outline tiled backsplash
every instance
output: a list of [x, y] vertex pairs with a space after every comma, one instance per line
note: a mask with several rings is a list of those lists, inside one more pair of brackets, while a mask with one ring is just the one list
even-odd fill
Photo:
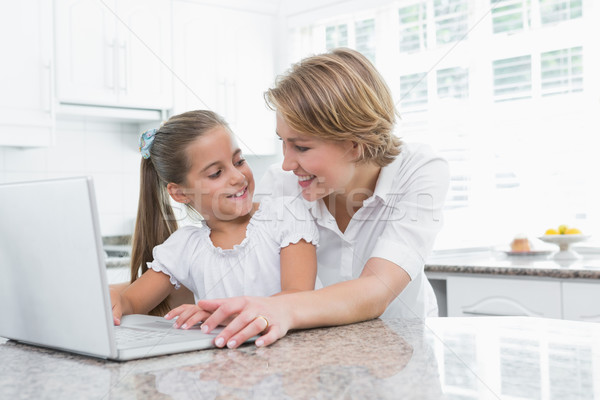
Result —
[[[74, 176], [91, 175], [94, 181], [100, 218], [101, 231], [103, 236], [132, 234], [136, 212], [139, 188], [139, 172], [140, 156], [138, 150], [139, 125], [134, 123], [108, 122], [80, 118], [76, 119], [58, 118], [56, 128], [55, 144], [47, 148], [26, 148], [0, 147], [0, 182], [11, 182]], [[245, 155], [253, 169], [257, 181], [269, 165], [280, 160], [280, 156], [259, 156]]]

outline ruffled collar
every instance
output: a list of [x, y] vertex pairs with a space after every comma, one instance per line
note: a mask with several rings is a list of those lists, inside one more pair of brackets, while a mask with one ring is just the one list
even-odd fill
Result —
[[259, 204], [258, 208], [253, 214], [246, 227], [246, 231], [245, 236], [241, 243], [234, 245], [232, 249], [224, 249], [218, 246], [215, 246], [210, 237], [211, 229], [206, 223], [205, 221], [202, 221], [201, 228], [202, 239], [205, 243], [207, 247], [217, 254], [225, 256], [235, 256], [246, 249], [252, 241], [253, 233], [260, 221], [260, 217], [264, 214], [267, 207], [265, 206], [264, 201]]

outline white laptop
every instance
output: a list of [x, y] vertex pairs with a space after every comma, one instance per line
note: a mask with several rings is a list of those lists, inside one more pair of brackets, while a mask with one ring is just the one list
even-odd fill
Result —
[[129, 360], [214, 347], [215, 332], [206, 335], [198, 329], [182, 330], [172, 328], [172, 322], [159, 317], [140, 315], [124, 316], [120, 327], [113, 326], [112, 313], [92, 178], [82, 177], [0, 185], [0, 303], [3, 309], [0, 336], [29, 344], [114, 360]]

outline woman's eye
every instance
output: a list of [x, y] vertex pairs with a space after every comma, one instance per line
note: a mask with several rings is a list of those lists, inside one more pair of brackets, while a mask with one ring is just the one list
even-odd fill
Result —
[[222, 170], [218, 170], [218, 171], [210, 175], [209, 174], [209, 178], [214, 179], [218, 178], [221, 174]]
[[300, 152], [304, 152], [310, 149], [307, 147], [299, 146], [295, 146], [298, 151]]

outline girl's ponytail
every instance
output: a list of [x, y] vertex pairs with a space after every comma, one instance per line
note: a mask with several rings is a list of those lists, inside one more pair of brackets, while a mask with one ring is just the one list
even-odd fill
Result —
[[[169, 202], [169, 196], [156, 171], [150, 159], [142, 159], [140, 171], [140, 190], [138, 206], [138, 210], [132, 242], [131, 269], [130, 283], [132, 283], [148, 269], [147, 264], [153, 260], [152, 251], [155, 246], [164, 242], [178, 227], [173, 210]], [[154, 309], [149, 314], [163, 316], [169, 311], [167, 298]]]

